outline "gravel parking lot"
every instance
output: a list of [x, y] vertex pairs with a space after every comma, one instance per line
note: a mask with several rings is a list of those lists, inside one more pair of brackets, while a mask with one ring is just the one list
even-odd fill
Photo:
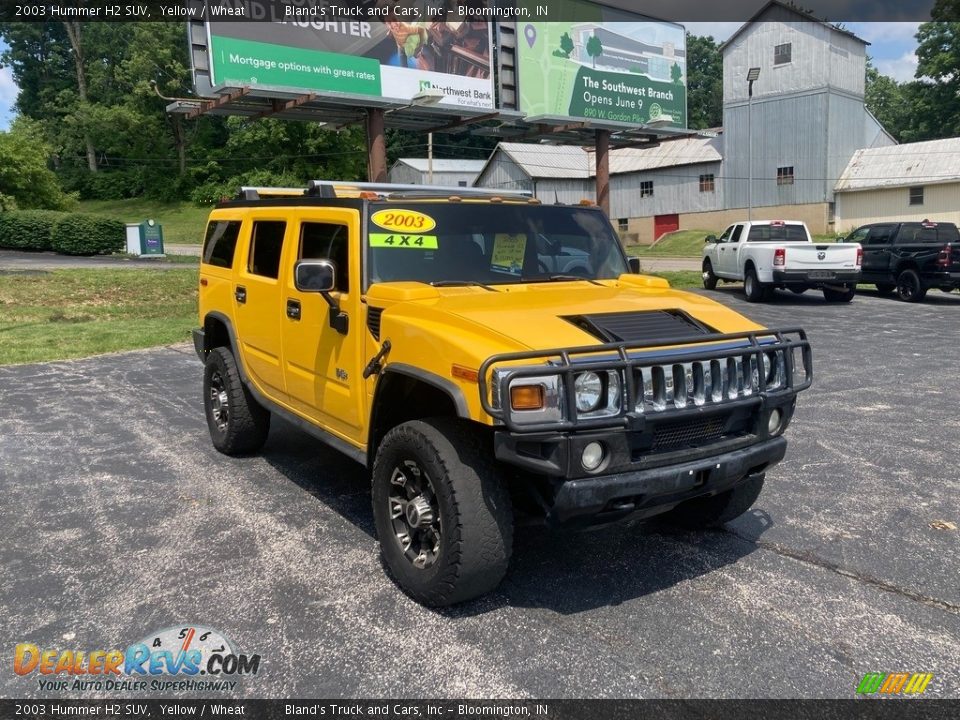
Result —
[[[235, 694], [250, 697], [851, 697], [865, 672], [934, 672], [927, 696], [960, 697], [960, 536], [960, 484], [957, 458], [960, 423], [956, 349], [960, 346], [960, 296], [931, 292], [925, 304], [909, 305], [864, 292], [850, 305], [826, 305], [818, 293], [781, 294], [769, 305], [746, 305], [738, 288], [708, 294], [771, 326], [802, 325], [810, 333], [816, 370], [814, 387], [800, 396], [786, 461], [769, 473], [766, 489], [754, 509], [722, 531], [689, 533], [654, 524], [568, 535], [529, 527], [518, 532], [511, 571], [497, 593], [443, 613], [421, 608], [401, 594], [383, 574], [373, 533], [367, 475], [361, 467], [278, 421], [262, 456], [235, 460], [217, 454], [210, 445], [201, 404], [201, 365], [187, 345], [66, 362], [0, 368], [0, 634], [8, 659], [16, 642], [86, 650], [123, 648], [154, 630], [192, 622], [216, 628], [264, 659], [259, 675], [241, 680]], [[55, 695], [8, 671], [0, 674], [0, 696], [25, 698]]]

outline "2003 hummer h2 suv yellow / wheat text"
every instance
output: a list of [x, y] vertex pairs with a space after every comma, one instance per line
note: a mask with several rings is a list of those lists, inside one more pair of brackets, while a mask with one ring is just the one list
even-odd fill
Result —
[[401, 587], [422, 604], [449, 605], [489, 592], [502, 580], [511, 554], [515, 511], [557, 525], [586, 525], [670, 513], [676, 522], [698, 527], [720, 523], [744, 513], [758, 496], [767, 470], [782, 459], [797, 392], [809, 386], [812, 376], [810, 349], [802, 329], [768, 329], [701, 295], [672, 290], [664, 279], [636, 274], [603, 211], [588, 205], [545, 205], [520, 193], [321, 182], [302, 190], [246, 189], [211, 212], [202, 255], [196, 349], [204, 363], [204, 399], [214, 447], [230, 456], [258, 451], [267, 438], [271, 414], [283, 418], [370, 468], [375, 526], [387, 567]]

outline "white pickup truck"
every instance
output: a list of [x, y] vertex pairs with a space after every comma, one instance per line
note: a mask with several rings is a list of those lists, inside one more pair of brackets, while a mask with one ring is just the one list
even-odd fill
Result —
[[702, 263], [703, 286], [714, 290], [719, 280], [732, 282], [743, 281], [747, 301], [755, 302], [769, 299], [775, 288], [788, 289], [799, 294], [810, 288], [820, 288], [828, 302], [848, 302], [853, 299], [860, 276], [863, 251], [858, 243], [814, 243], [805, 224], [798, 221], [754, 221], [733, 224], [718, 238], [711, 235], [706, 237]]

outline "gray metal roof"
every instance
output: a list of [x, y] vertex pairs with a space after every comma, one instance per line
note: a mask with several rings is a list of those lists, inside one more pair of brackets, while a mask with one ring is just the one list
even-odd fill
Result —
[[[649, 148], [619, 148], [610, 151], [610, 173], [615, 174], [648, 171], [660, 168], [721, 161], [720, 138], [687, 137], [674, 140], [666, 140]], [[500, 142], [497, 148], [509, 157], [532, 178], [552, 178], [583, 179], [595, 176], [595, 153], [582, 146]]]
[[748, 20], [722, 43], [717, 48], [722, 54], [744, 30], [761, 21], [762, 16], [772, 9], [781, 9], [798, 16], [798, 20], [805, 22], [815, 22], [841, 34], [845, 35], [866, 45], [870, 45], [870, 43], [848, 30], [824, 19], [816, 17], [795, 5], [777, 0], [771, 0], [764, 5]]
[[[486, 163], [484, 159], [477, 160], [471, 159], [446, 159], [434, 158], [432, 162], [433, 164], [433, 172], [479, 173]], [[429, 160], [426, 158], [399, 158], [396, 162], [405, 164], [418, 171], [425, 172], [429, 171]]]
[[856, 151], [835, 186], [837, 192], [893, 187], [954, 182], [960, 181], [960, 138], [945, 139], [860, 150]]

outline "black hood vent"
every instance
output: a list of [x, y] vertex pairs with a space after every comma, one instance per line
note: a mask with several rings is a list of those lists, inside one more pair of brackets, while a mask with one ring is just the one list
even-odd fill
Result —
[[687, 339], [717, 332], [678, 309], [665, 311], [647, 311], [567, 316], [563, 318], [605, 343], [622, 342], [649, 342]]

